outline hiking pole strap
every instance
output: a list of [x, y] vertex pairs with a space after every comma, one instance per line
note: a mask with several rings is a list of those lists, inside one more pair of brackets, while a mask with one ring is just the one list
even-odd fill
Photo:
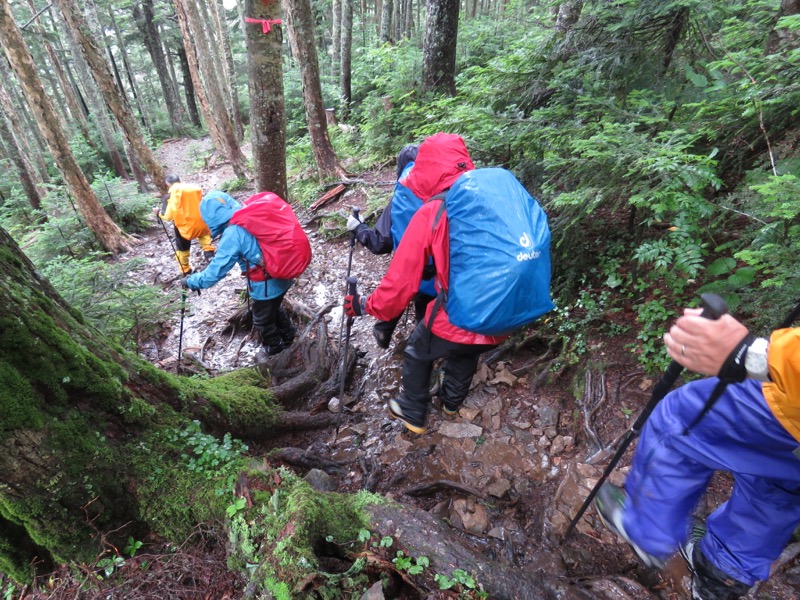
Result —
[[[704, 405], [700, 413], [695, 418], [684, 430], [682, 435], [687, 436], [691, 429], [695, 427], [710, 411], [720, 398], [730, 382], [720, 379], [712, 391], [708, 399]], [[798, 302], [794, 308], [779, 325], [777, 329], [784, 329], [790, 327], [800, 315], [800, 302]]]
[[[356, 239], [357, 239], [355, 230], [352, 230], [350, 237], [350, 244], [351, 252], [355, 245]], [[359, 214], [360, 208], [355, 205], [352, 209], [352, 213], [355, 218], [360, 221]], [[348, 267], [348, 278], [350, 274]], [[352, 258], [352, 253], [351, 256]]]
[[[672, 360], [665, 372], [654, 387], [651, 398], [645, 406], [625, 437], [601, 476], [566, 530], [564, 537], [568, 537], [579, 520], [583, 515], [605, 481], [621, 459], [630, 444], [638, 435], [655, 407], [667, 394], [683, 371], [683, 366]], [[726, 302], [719, 296], [715, 294], [702, 294], [701, 298], [703, 303], [702, 317], [714, 320], [718, 319], [728, 311]]]

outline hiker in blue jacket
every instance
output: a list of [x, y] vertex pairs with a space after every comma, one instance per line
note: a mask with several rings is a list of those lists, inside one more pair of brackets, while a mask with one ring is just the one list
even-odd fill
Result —
[[[203, 219], [210, 229], [213, 239], [221, 235], [214, 258], [204, 270], [184, 278], [183, 285], [192, 290], [208, 289], [219, 281], [238, 263], [244, 274], [251, 265], [263, 264], [262, 253], [256, 238], [241, 226], [229, 223], [233, 214], [242, 206], [233, 198], [221, 191], [212, 191], [205, 195], [200, 204], [200, 211]], [[291, 346], [295, 336], [295, 330], [287, 314], [281, 305], [284, 297], [294, 280], [272, 279], [265, 280], [249, 276], [248, 281], [248, 291], [253, 302], [252, 307], [253, 326], [259, 331], [264, 352], [268, 355], [274, 355]]]
[[[370, 228], [351, 214], [348, 218], [347, 229], [356, 234], [356, 239], [372, 253], [377, 255], [390, 253], [397, 248], [413, 215], [422, 205], [422, 201], [402, 183], [411, 173], [419, 148], [418, 144], [408, 144], [402, 149], [397, 158], [397, 180], [392, 198], [379, 217], [374, 228]], [[431, 263], [424, 273], [418, 292], [413, 299], [416, 323], [424, 317], [428, 303], [436, 297], [434, 282], [435, 269]], [[379, 347], [385, 349], [389, 347], [393, 333], [403, 313], [388, 321], [377, 321], [373, 328], [373, 335]]]

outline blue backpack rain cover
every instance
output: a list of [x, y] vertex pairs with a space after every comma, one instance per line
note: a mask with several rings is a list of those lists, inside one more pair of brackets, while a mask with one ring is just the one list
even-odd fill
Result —
[[470, 171], [461, 176], [447, 193], [445, 198], [450, 244], [449, 289], [445, 305], [451, 323], [468, 331], [488, 335], [506, 334], [531, 322], [554, 307], [550, 297], [551, 264], [550, 257], [550, 232], [546, 214], [510, 171], [499, 168], [484, 168]]
[[[404, 169], [396, 184], [391, 205], [391, 232], [395, 251], [413, 216], [423, 203], [411, 190], [399, 181], [408, 176], [414, 164], [412, 160]], [[419, 291], [431, 296], [436, 296], [437, 292], [434, 285], [434, 279], [421, 280]]]

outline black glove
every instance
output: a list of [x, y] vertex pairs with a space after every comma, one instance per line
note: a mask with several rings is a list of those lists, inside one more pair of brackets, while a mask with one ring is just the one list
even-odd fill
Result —
[[188, 284], [188, 277], [183, 277], [181, 281], [181, 287], [185, 289], [192, 289]]
[[366, 303], [366, 296], [354, 295], [346, 295], [344, 299], [344, 311], [347, 316], [352, 317], [362, 316], [366, 311], [365, 307]]
[[734, 349], [724, 362], [718, 375], [719, 379], [725, 382], [731, 383], [744, 381], [747, 376], [745, 361], [749, 347], [756, 340], [753, 335], [748, 333], [744, 338]]

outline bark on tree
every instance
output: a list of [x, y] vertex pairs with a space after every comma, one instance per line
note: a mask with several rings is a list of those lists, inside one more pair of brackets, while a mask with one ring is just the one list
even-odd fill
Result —
[[[86, 118], [86, 114], [78, 102], [72, 85], [63, 67], [59, 58], [52, 45], [49, 41], [43, 27], [37, 22], [30, 25], [40, 38], [51, 65], [58, 79], [67, 104], [68, 111], [71, 116], [72, 120], [78, 127], [85, 140], [90, 146], [94, 147], [94, 142], [91, 136]], [[38, 12], [32, 0], [28, 0], [28, 5], [31, 11], [32, 17], [37, 17]]]
[[[115, 171], [119, 176], [127, 179], [128, 175], [123, 158], [121, 150], [118, 145], [114, 127], [95, 81], [91, 75], [89, 67], [80, 49], [78, 41], [74, 33], [68, 27], [62, 26], [66, 31], [66, 40], [73, 58], [73, 64], [84, 86], [85, 95], [90, 106], [90, 116], [94, 121]], [[64, 23], [60, 17], [53, 14], [53, 25], [57, 28]]]
[[211, 130], [213, 119], [219, 142], [217, 148], [230, 162], [237, 177], [247, 180], [246, 160], [237, 141], [234, 127], [227, 110], [223, 93], [216, 72], [215, 66], [211, 60], [212, 53], [205, 28], [201, 20], [196, 3], [188, 0], [174, 0], [178, 14], [187, 54], [191, 64], [192, 59], [189, 55], [189, 40], [194, 39], [197, 44], [194, 58], [198, 67], [192, 71], [200, 77], [194, 80], [195, 90], [199, 93], [201, 86], [211, 111], [204, 113], [207, 124]]
[[346, 121], [349, 118], [350, 106], [352, 98], [352, 41], [353, 19], [353, 0], [341, 0], [342, 6], [341, 33], [341, 68], [340, 85], [342, 104], [342, 119]]
[[674, 12], [671, 16], [669, 24], [665, 33], [664, 56], [662, 63], [661, 75], [662, 77], [666, 74], [668, 70], [684, 29], [689, 20], [689, 8], [683, 7]]
[[459, 0], [428, 0], [424, 43], [423, 48], [423, 78], [422, 83], [423, 91], [430, 92], [438, 92], [452, 95], [456, 94], [455, 79], [456, 52], [459, 8], [460, 4]]
[[288, 199], [286, 164], [286, 129], [281, 46], [282, 26], [275, 22], [280, 19], [280, 6], [279, 2], [263, 3], [257, 0], [245, 0], [244, 13], [246, 17], [260, 22], [245, 24], [245, 33], [249, 50], [248, 59], [251, 140], [257, 189], [272, 191], [283, 198]]
[[9, 116], [14, 114], [7, 111], [6, 107], [10, 105], [10, 101], [2, 84], [0, 84], [0, 137], [8, 156], [15, 168], [24, 192], [32, 209], [37, 210], [41, 209], [41, 198], [32, 175], [32, 170], [25, 158], [9, 125]]
[[[163, 51], [160, 34], [155, 22], [153, 0], [145, 0], [139, 4], [134, 3], [132, 7], [133, 18], [142, 36], [142, 39], [154, 65], [170, 120], [173, 135], [181, 136], [185, 134], [185, 114], [181, 103], [172, 84], [166, 58]], [[109, 6], [109, 10], [113, 17], [113, 7]], [[117, 31], [116, 20], [113, 19], [115, 29]]]
[[568, 33], [579, 20], [583, 6], [583, 0], [569, 0], [561, 3], [558, 7], [558, 10], [555, 27], [557, 32], [562, 35]]
[[186, 71], [189, 75], [188, 80], [199, 103], [199, 107], [207, 126], [214, 145], [218, 151], [223, 152], [225, 147], [225, 143], [217, 121], [214, 117], [207, 92], [202, 82], [198, 58], [198, 49], [194, 43], [187, 14], [180, 0], [174, 0], [174, 4], [183, 39], [183, 49], [182, 62], [185, 58], [186, 68], [184, 72], [184, 78], [187, 82]]
[[[293, 45], [292, 49], [299, 64], [301, 72], [304, 103], [308, 128], [312, 143], [312, 147], [320, 181], [345, 177], [346, 173], [339, 163], [329, 138], [320, 81], [316, 47], [314, 43], [314, 24], [310, 0], [283, 0], [284, 12], [287, 27], [294, 33], [289, 37]], [[347, 4], [348, 0], [342, 1]]]
[[214, 11], [215, 23], [220, 34], [220, 38], [226, 71], [227, 87], [231, 109], [231, 116], [236, 133], [238, 143], [242, 142], [244, 137], [244, 133], [241, 110], [239, 101], [236, 70], [232, 52], [229, 29], [223, 0], [216, 0], [215, 5], [216, 10]]
[[194, 126], [200, 128], [202, 124], [199, 111], [196, 100], [196, 95], [192, 75], [192, 68], [189, 62], [188, 56], [182, 41], [181, 46], [177, 49], [177, 53], [181, 67], [183, 79], [185, 97], [191, 121]]
[[342, 0], [332, 0], [331, 35], [331, 59], [332, 63], [331, 72], [334, 77], [339, 73], [340, 64], [341, 42], [341, 29], [342, 7]]
[[[151, 136], [153, 134], [150, 120], [142, 103], [142, 97], [130, 66], [124, 39], [118, 27], [112, 10], [109, 12], [117, 41], [117, 47], [120, 54], [131, 94], [136, 105], [142, 125]], [[120, 94], [124, 96], [125, 89], [121, 81], [113, 51], [105, 32], [105, 28], [101, 25], [94, 0], [85, 0], [85, 11], [88, 27], [98, 37], [102, 39], [111, 64], [118, 82]], [[148, 82], [149, 78], [144, 81]]]
[[[269, 401], [268, 392], [248, 385], [249, 405], [229, 405], [228, 409], [241, 415], [249, 411], [252, 424], [228, 422], [218, 402], [224, 399], [210, 387], [201, 394], [188, 388], [179, 393], [181, 381], [172, 379], [135, 356], [109, 343], [99, 332], [85, 325], [80, 315], [68, 307], [46, 280], [40, 279], [31, 263], [5, 231], [0, 227], [0, 300], [7, 310], [0, 317], [0, 414], [4, 414], [0, 436], [0, 549], [0, 569], [21, 580], [30, 578], [32, 558], [44, 561], [38, 568], [69, 560], [91, 562], [103, 549], [104, 533], [124, 527], [116, 535], [122, 542], [146, 520], [141, 488], [149, 475], [136, 468], [137, 443], [158, 444], [157, 430], [187, 421], [177, 415], [183, 408], [180, 395], [188, 393], [206, 422], [223, 430], [271, 428], [279, 413]], [[160, 467], [169, 468], [160, 458], [151, 468]], [[0, 5], [0, 15], [7, 16], [5, 0]], [[109, 533], [108, 543], [121, 541]], [[5, 526], [11, 521], [16, 525], [11, 531]]]
[[100, 49], [91, 34], [75, 0], [55, 0], [70, 29], [74, 31], [88, 65], [108, 107], [115, 116], [126, 137], [142, 164], [149, 174], [155, 186], [165, 194], [167, 190], [164, 180], [164, 169], [156, 160], [154, 154], [147, 145], [133, 116], [126, 98], [117, 91], [112, 75]]
[[46, 140], [51, 153], [70, 191], [76, 199], [82, 216], [102, 247], [115, 255], [128, 249], [127, 237], [106, 213], [86, 179], [71, 150], [68, 139], [59, 125], [55, 110], [38, 76], [33, 59], [25, 44], [20, 31], [13, 17], [8, 0], [0, 0], [0, 42], [23, 90], [29, 106], [35, 117], [41, 133]]
[[[46, 151], [37, 127], [26, 118], [12, 118], [9, 122], [18, 144], [21, 148], [23, 156], [34, 163], [39, 179], [43, 183], [49, 183], [50, 179], [44, 157]], [[12, 94], [17, 92], [16, 87], [11, 86], [12, 75], [6, 66], [6, 61], [0, 60], [0, 89], [5, 93], [0, 95], [3, 111], [8, 115], [18, 115], [23, 114], [27, 116], [27, 108], [24, 103], [18, 103]], [[23, 121], [28, 129], [22, 129]], [[35, 143], [35, 147], [30, 142], [31, 138]]]
[[[797, 48], [800, 37], [797, 32], [790, 28], [779, 29], [773, 28], [768, 37], [765, 47], [765, 55], [776, 53], [782, 46], [788, 50]], [[775, 22], [782, 17], [796, 15], [800, 14], [800, 0], [781, 0], [781, 5]]]
[[380, 15], [380, 32], [379, 37], [380, 43], [392, 43], [391, 34], [391, 22], [393, 10], [393, 4], [394, 0], [383, 0]]

